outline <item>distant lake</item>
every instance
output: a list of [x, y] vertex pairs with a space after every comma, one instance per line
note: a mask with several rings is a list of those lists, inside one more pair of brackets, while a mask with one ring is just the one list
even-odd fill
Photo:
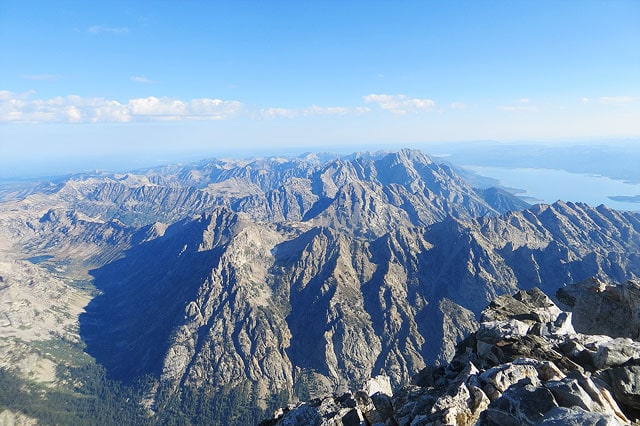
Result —
[[593, 206], [604, 204], [614, 209], [623, 210], [640, 211], [640, 184], [614, 180], [604, 176], [572, 173], [563, 170], [532, 168], [511, 168], [467, 165], [463, 168], [481, 175], [499, 180], [501, 186], [517, 190], [517, 195], [522, 197], [531, 203], [552, 203], [558, 200], [578, 202], [583, 202]]

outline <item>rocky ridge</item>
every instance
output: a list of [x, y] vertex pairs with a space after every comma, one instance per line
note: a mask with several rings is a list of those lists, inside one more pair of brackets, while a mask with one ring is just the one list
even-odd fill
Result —
[[419, 151], [404, 150], [394, 153], [362, 154], [321, 160], [313, 155], [289, 159], [271, 158], [246, 161], [212, 160], [185, 166], [162, 167], [136, 173], [118, 174], [101, 173], [79, 174], [35, 188], [19, 196], [9, 197], [0, 206], [0, 228], [18, 238], [33, 238], [34, 234], [22, 234], [29, 230], [38, 231], [37, 222], [51, 209], [63, 210], [102, 222], [116, 220], [125, 225], [138, 227], [158, 222], [170, 223], [208, 211], [216, 206], [224, 206], [233, 211], [246, 213], [254, 220], [264, 222], [312, 222], [364, 235], [381, 235], [399, 224], [423, 225], [432, 223], [450, 215], [464, 219], [527, 207], [526, 203], [505, 191], [495, 188], [489, 191], [474, 189], [449, 166], [436, 163]]
[[[591, 327], [591, 321], [561, 310], [538, 288], [497, 297], [483, 312], [479, 329], [457, 345], [455, 357], [445, 366], [429, 366], [413, 377], [412, 384], [392, 392], [388, 376], [378, 376], [367, 381], [362, 389], [352, 393], [322, 397], [278, 410], [273, 419], [262, 421], [261, 426], [290, 425], [580, 425], [616, 425], [637, 422], [640, 417], [640, 342], [629, 338], [576, 332], [574, 328], [580, 329]], [[592, 279], [561, 289], [565, 300], [568, 294], [581, 294], [584, 299], [615, 309], [625, 310], [629, 301], [639, 303], [640, 283], [631, 281], [621, 285], [607, 285], [596, 279]], [[609, 330], [628, 330], [627, 321], [616, 316], [602, 319]], [[610, 297], [617, 294], [631, 295], [627, 299]]]

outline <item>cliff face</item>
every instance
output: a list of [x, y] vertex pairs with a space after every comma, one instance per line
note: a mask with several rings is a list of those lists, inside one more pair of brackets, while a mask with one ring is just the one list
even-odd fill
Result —
[[[605, 425], [629, 424], [640, 417], [639, 391], [635, 385], [640, 378], [640, 343], [634, 340], [605, 335], [588, 335], [575, 332], [574, 327], [585, 327], [584, 320], [562, 311], [538, 288], [497, 297], [483, 312], [480, 325], [477, 331], [458, 344], [454, 358], [445, 366], [425, 368], [413, 378], [413, 384], [392, 392], [388, 376], [378, 376], [365, 382], [362, 391], [322, 397], [276, 411], [273, 419], [262, 421], [261, 426], [291, 425], [357, 425], [364, 424], [397, 425]], [[623, 310], [629, 302], [638, 303], [639, 283], [635, 282], [614, 286], [601, 283], [593, 288], [594, 279], [562, 290], [581, 294], [591, 302]], [[608, 320], [603, 317], [600, 326], [614, 330], [619, 324], [614, 316]], [[626, 299], [611, 298], [611, 294], [628, 294]]]
[[156, 382], [149, 395], [204, 389], [212, 396], [218, 391], [250, 385], [252, 402], [265, 405], [273, 394], [304, 397], [346, 390], [383, 371], [394, 388], [431, 363], [446, 364], [454, 355], [456, 343], [479, 327], [478, 317], [488, 302], [503, 294], [538, 287], [548, 292], [593, 276], [622, 281], [640, 276], [640, 215], [562, 202], [526, 208], [520, 200], [498, 189], [475, 190], [449, 167], [437, 164], [420, 152], [406, 150], [389, 154], [360, 154], [339, 158], [323, 158], [311, 155], [291, 160], [209, 161], [194, 165], [157, 168], [136, 174], [75, 176], [0, 204], [0, 232], [22, 256], [47, 256], [41, 266], [64, 276], [88, 269], [97, 292], [80, 318], [80, 332], [88, 353], [106, 367], [110, 376], [130, 382], [149, 376]]

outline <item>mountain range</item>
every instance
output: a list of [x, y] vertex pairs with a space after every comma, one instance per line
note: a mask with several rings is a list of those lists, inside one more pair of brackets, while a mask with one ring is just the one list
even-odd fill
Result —
[[[429, 365], [444, 365], [453, 358], [456, 344], [478, 329], [480, 312], [496, 297], [538, 287], [548, 294], [594, 276], [620, 283], [640, 277], [640, 214], [572, 202], [531, 206], [502, 188], [474, 187], [449, 164], [437, 162], [419, 151], [405, 150], [390, 153], [361, 153], [345, 156], [310, 154], [295, 158], [267, 158], [248, 160], [209, 160], [187, 165], [168, 166], [124, 174], [88, 173], [0, 192], [0, 246], [12, 265], [0, 270], [0, 296], [19, 287], [23, 295], [11, 303], [28, 300], [37, 312], [66, 312], [64, 328], [50, 320], [51, 340], [66, 336], [106, 370], [108, 378], [145, 390], [141, 397], [150, 419], [166, 416], [189, 416], [196, 423], [204, 418], [187, 412], [185, 401], [204, 392], [204, 405], [228, 412], [237, 402], [240, 389], [243, 403], [264, 411], [284, 402], [351, 390], [383, 371], [395, 389]], [[19, 323], [8, 321], [2, 361], [32, 351], [27, 338], [12, 331]], [[64, 297], [39, 299], [29, 295], [46, 282], [55, 281]], [[81, 314], [67, 295], [88, 301]], [[33, 365], [16, 369], [21, 375], [38, 373]], [[72, 361], [52, 358], [42, 351], [37, 356], [59, 364]], [[226, 419], [244, 425], [247, 417]], [[65, 385], [56, 375], [48, 382]], [[38, 284], [28, 281], [36, 273]], [[2, 369], [12, 364], [0, 361]]]

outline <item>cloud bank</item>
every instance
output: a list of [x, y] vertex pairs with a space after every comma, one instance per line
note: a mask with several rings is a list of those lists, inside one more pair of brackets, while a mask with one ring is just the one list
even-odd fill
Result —
[[0, 91], [0, 122], [33, 123], [52, 123], [56, 122], [79, 123], [150, 121], [207, 120], [219, 120], [233, 117], [239, 114], [243, 108], [243, 103], [236, 101], [227, 101], [219, 99], [202, 98], [185, 101], [169, 98], [161, 98], [153, 97], [131, 99], [126, 103], [99, 97], [87, 98], [74, 95], [44, 99], [31, 99], [30, 93], [19, 95], [6, 91]]
[[254, 118], [262, 119], [287, 118], [305, 117], [316, 116], [328, 116], [330, 115], [337, 116], [358, 115], [370, 112], [370, 108], [366, 107], [357, 107], [353, 108], [343, 107], [325, 107], [314, 105], [307, 108], [297, 109], [282, 108], [274, 107], [272, 108], [260, 109], [250, 115]]
[[420, 111], [433, 111], [436, 102], [430, 99], [410, 98], [408, 96], [400, 94], [395, 95], [383, 94], [370, 94], [363, 97], [364, 102], [376, 104], [382, 109], [398, 115], [404, 115], [408, 113], [414, 113]]
[[[225, 100], [213, 98], [200, 98], [189, 100], [184, 100], [166, 97], [158, 97], [132, 98], [125, 102], [99, 97], [83, 97], [75, 95], [61, 96], [48, 99], [33, 99], [33, 92], [18, 94], [8, 91], [0, 91], [0, 122], [11, 123], [117, 123], [159, 121], [176, 121], [221, 120], [243, 117], [254, 119], [269, 119], [323, 116], [337, 116], [358, 115], [368, 113], [370, 108], [362, 106], [357, 107], [325, 106], [312, 105], [306, 108], [295, 109], [274, 107], [253, 109], [236, 100]], [[152, 82], [142, 77], [131, 77], [142, 84]]]

